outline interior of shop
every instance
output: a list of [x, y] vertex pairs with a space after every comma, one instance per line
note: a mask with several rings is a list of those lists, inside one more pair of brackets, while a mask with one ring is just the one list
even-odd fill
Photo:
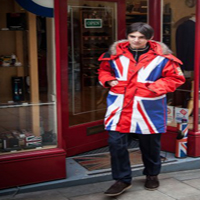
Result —
[[11, 153], [50, 148], [57, 146], [56, 125], [56, 118], [55, 85], [55, 47], [53, 37], [54, 39], [54, 22], [53, 18], [48, 18], [37, 16], [26, 11], [17, 4], [15, 0], [1, 0], [0, 13], [0, 36], [1, 40], [0, 57], [0, 122], [0, 153], [6, 154]]
[[177, 126], [177, 122], [180, 122], [180, 118], [185, 118], [188, 122], [189, 126], [189, 130], [193, 128], [193, 100], [194, 78], [194, 50], [195, 44], [194, 46], [195, 34], [195, 1], [163, 0], [163, 42], [169, 46], [175, 56], [179, 58], [183, 63], [181, 67], [186, 79], [186, 83], [177, 89], [174, 93], [168, 94], [168, 98], [169, 112], [172, 112], [171, 117], [167, 120], [169, 120], [169, 126]]

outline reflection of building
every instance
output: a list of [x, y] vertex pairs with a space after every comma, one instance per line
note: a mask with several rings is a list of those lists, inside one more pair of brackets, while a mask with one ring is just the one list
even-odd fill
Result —
[[[163, 40], [168, 41], [175, 53], [175, 28], [171, 23], [171, 19], [179, 20], [183, 17], [181, 13], [189, 12], [187, 7], [179, 2], [180, 13], [176, 10], [175, 16], [176, 1], [170, 0], [166, 1], [167, 6], [161, 14], [161, 0], [138, 1], [130, 0], [126, 2], [121, 0], [111, 1], [101, 1], [63, 0], [53, 2], [54, 4], [54, 18], [36, 16], [40, 13], [35, 14], [25, 11], [28, 31], [24, 30], [13, 30], [3, 29], [0, 33], [2, 39], [0, 55], [8, 55], [15, 54], [17, 59], [6, 62], [7, 67], [0, 67], [1, 74], [0, 79], [0, 115], [1, 119], [0, 134], [4, 136], [0, 137], [0, 170], [5, 172], [1, 178], [0, 188], [5, 188], [63, 178], [67, 176], [65, 169], [66, 157], [107, 145], [107, 135], [103, 129], [103, 119], [105, 112], [107, 90], [103, 90], [97, 81], [98, 56], [107, 49], [112, 42], [125, 37], [125, 28], [128, 23], [139, 21], [148, 21], [155, 28], [155, 40], [161, 40], [161, 30], [163, 29]], [[189, 155], [195, 157], [200, 156], [198, 126], [198, 121], [197, 104], [189, 121]], [[27, 80], [24, 84], [24, 101], [7, 102], [12, 100], [12, 85], [10, 80], [11, 76], [22, 77]], [[176, 122], [172, 121], [168, 128], [168, 132], [163, 137], [163, 149], [174, 153], [176, 134], [177, 136]], [[22, 12], [15, 0], [6, 0], [7, 4], [0, 7], [0, 28], [7, 28], [6, 19], [6, 13]], [[182, 100], [186, 93], [191, 92], [189, 88], [180, 88], [174, 93], [169, 95], [171, 106], [187, 108]], [[89, 19], [102, 24], [92, 28], [84, 26], [84, 19]], [[19, 84], [15, 81], [14, 94], [20, 93]], [[198, 93], [195, 85], [194, 101]], [[12, 66], [18, 62], [21, 62], [22, 66]], [[195, 81], [198, 80], [199, 73], [195, 73]], [[165, 22], [161, 22], [163, 13]], [[53, 10], [48, 10], [51, 14]], [[16, 177], [14, 181], [11, 177]]]

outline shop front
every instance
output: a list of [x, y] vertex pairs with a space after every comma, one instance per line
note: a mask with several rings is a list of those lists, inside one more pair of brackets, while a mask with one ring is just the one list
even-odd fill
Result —
[[[1, 59], [0, 68], [1, 72], [0, 79], [1, 86], [0, 91], [0, 164], [1, 178], [0, 189], [65, 178], [67, 177], [66, 166], [66, 157], [72, 156], [105, 146], [107, 146], [107, 134], [104, 130], [103, 123], [106, 107], [106, 96], [108, 91], [99, 85], [97, 71], [99, 66], [98, 57], [109, 48], [111, 44], [117, 40], [124, 39], [126, 26], [131, 23], [140, 21], [150, 23], [155, 29], [154, 39], [162, 41], [170, 47], [175, 55], [179, 56], [178, 48], [184, 48], [176, 45], [183, 43], [178, 41], [187, 28], [182, 29], [177, 27], [196, 15], [196, 30], [190, 38], [194, 40], [194, 33], [198, 34], [200, 30], [200, 14], [195, 15], [200, 7], [200, 0], [196, 0], [196, 5], [187, 5], [185, 1], [163, 0], [139, 0], [110, 0], [106, 1], [102, 0], [93, 1], [89, 0], [50, 0], [43, 2], [36, 0], [1, 0], [0, 15], [0, 29], [1, 46], [0, 51]], [[184, 72], [187, 77], [186, 84], [168, 96], [168, 105], [173, 114], [169, 114], [167, 133], [163, 135], [162, 142], [163, 150], [173, 152], [175, 151], [175, 142], [177, 134], [177, 124], [183, 116], [188, 120], [189, 127], [188, 146], [188, 156], [200, 157], [200, 137], [198, 124], [199, 90], [199, 47], [200, 41], [196, 35], [194, 56], [191, 60], [191, 65], [184, 66]]]

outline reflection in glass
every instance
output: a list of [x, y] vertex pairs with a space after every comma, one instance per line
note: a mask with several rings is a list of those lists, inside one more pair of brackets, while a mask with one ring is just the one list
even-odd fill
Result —
[[76, 0], [78, 1], [69, 1], [68, 10], [68, 50], [69, 52], [68, 57], [69, 65], [68, 63], [69, 82], [68, 80], [69, 88], [69, 98], [70, 126], [103, 119], [105, 114], [106, 104], [106, 98], [107, 90], [100, 85], [98, 81], [98, 72], [99, 64], [98, 59], [102, 53], [106, 52], [111, 44], [116, 40], [116, 3], [106, 2], [100, 2], [82, 1]]
[[147, 6], [148, 2], [147, 0], [126, 0], [126, 26], [130, 25], [132, 23], [139, 22], [143, 22], [147, 23], [147, 19], [148, 5]]
[[195, 18], [195, 6], [189, 8], [185, 2], [186, 1], [172, 0], [164, 0], [163, 17], [163, 42], [173, 51], [174, 55], [180, 59], [183, 63], [181, 68], [186, 78], [186, 83], [180, 87], [173, 93], [168, 94], [168, 103], [169, 109], [173, 111], [173, 117], [169, 121], [169, 126], [177, 126], [178, 119], [178, 115], [182, 118], [187, 118], [189, 124], [189, 128], [192, 129], [193, 127], [193, 96], [194, 74], [194, 50]]

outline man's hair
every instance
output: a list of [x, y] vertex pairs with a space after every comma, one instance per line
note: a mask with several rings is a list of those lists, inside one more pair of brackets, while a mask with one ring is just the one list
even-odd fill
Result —
[[151, 39], [151, 38], [154, 34], [154, 32], [153, 28], [149, 25], [145, 23], [141, 22], [136, 22], [138, 23], [133, 23], [127, 27], [126, 34], [127, 38], [129, 34], [135, 32], [139, 32], [144, 35], [146, 39]]

